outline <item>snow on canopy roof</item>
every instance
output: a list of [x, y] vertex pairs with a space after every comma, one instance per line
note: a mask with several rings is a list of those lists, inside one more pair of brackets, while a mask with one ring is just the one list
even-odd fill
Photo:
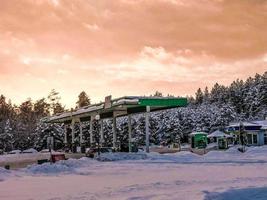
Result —
[[188, 135], [194, 136], [193, 135], [203, 134], [208, 135], [208, 133], [204, 132], [193, 132]]
[[103, 108], [104, 106], [104, 104], [100, 104], [102, 105], [97, 105], [89, 106], [82, 108], [81, 108], [76, 111], [72, 113], [72, 115], [76, 115], [81, 114], [92, 111], [98, 110]]
[[225, 134], [224, 132], [217, 130], [207, 136], [208, 138], [215, 137], [226, 137], [229, 138], [234, 136], [230, 134], [229, 136], [229, 134]]
[[[137, 108], [142, 108], [146, 106], [151, 106], [151, 111], [153, 111], [152, 107], [154, 107], [155, 112], [157, 110], [169, 109], [175, 107], [182, 107], [187, 105], [187, 100], [186, 98], [178, 97], [155, 97], [135, 96], [125, 96], [120, 98], [112, 99], [110, 100], [111, 106], [107, 108], [105, 108], [105, 102], [101, 102], [97, 104], [86, 106], [74, 111], [66, 112], [49, 117], [48, 117], [41, 119], [45, 122], [58, 122], [69, 121], [74, 117], [91, 117], [93, 112], [93, 114], [110, 113], [116, 111], [119, 107], [119, 109], [123, 109], [125, 110], [130, 107], [136, 109], [134, 113], [141, 112], [143, 111], [141, 110], [140, 112]], [[133, 114], [134, 110], [127, 112], [127, 114], [131, 114], [131, 111]], [[123, 112], [119, 115], [121, 116], [125, 115], [125, 112]]]
[[70, 116], [70, 112], [66, 112], [58, 114], [57, 114], [47, 119], [52, 120], [60, 118], [69, 117]]

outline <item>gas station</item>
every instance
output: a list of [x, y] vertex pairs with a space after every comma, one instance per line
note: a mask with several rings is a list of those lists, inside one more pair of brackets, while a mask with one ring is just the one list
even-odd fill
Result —
[[178, 107], [184, 107], [188, 104], [186, 98], [174, 97], [155, 97], [133, 96], [128, 96], [112, 99], [111, 96], [106, 96], [104, 102], [83, 107], [74, 111], [67, 112], [55, 115], [50, 117], [45, 120], [46, 123], [64, 123], [65, 127], [64, 136], [64, 140], [65, 146], [68, 142], [67, 137], [67, 126], [71, 126], [71, 135], [72, 151], [75, 147], [75, 133], [74, 126], [77, 122], [79, 126], [80, 147], [84, 147], [83, 135], [81, 123], [84, 122], [90, 122], [90, 128], [89, 132], [90, 136], [90, 148], [93, 144], [93, 121], [95, 120], [99, 121], [100, 125], [100, 141], [99, 139], [100, 144], [104, 142], [103, 127], [103, 120], [109, 118], [113, 120], [112, 126], [112, 130], [113, 136], [112, 140], [113, 148], [116, 148], [117, 141], [116, 124], [116, 119], [119, 117], [128, 117], [128, 138], [129, 152], [133, 151], [132, 150], [132, 125], [131, 121], [132, 115], [136, 114], [145, 113], [145, 133], [146, 137], [145, 141], [146, 147], [146, 152], [149, 152], [149, 120], [150, 112], [165, 110]]

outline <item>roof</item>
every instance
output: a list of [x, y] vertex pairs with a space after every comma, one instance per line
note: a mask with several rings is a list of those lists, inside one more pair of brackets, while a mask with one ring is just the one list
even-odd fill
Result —
[[260, 125], [262, 130], [267, 130], [267, 120], [256, 120], [258, 121], [253, 121], [253, 123]]
[[[245, 130], [255, 131], [266, 130], [267, 130], [267, 120], [255, 120], [257, 121], [245, 122], [241, 122], [244, 123], [243, 124], [245, 128]], [[236, 123], [232, 123], [228, 126], [226, 127], [228, 130], [229, 132], [229, 130], [234, 131], [238, 131], [240, 127], [240, 123], [242, 123], [240, 122]]]
[[187, 98], [161, 97], [154, 97], [132, 96], [126, 96], [120, 98], [114, 99], [110, 99], [100, 103], [87, 106], [74, 111], [67, 112], [59, 114], [43, 119], [44, 122], [53, 123], [70, 123], [73, 118], [78, 118], [82, 121], [89, 121], [91, 117], [95, 116], [95, 115], [99, 114], [101, 119], [110, 118], [114, 116], [116, 117], [123, 116], [130, 114], [146, 112], [146, 106], [150, 106], [150, 110], [153, 112], [154, 111], [168, 109], [178, 107], [183, 107], [187, 106]]
[[261, 125], [251, 122], [238, 122], [234, 123], [229, 123], [231, 124], [227, 127], [239, 127], [242, 123], [244, 127], [245, 125], [246, 127], [251, 126], [259, 126]]
[[262, 126], [267, 126], [267, 120], [259, 120], [251, 122]]
[[200, 134], [204, 135], [202, 134], [207, 135], [209, 134], [205, 132], [204, 132], [193, 132], [188, 135], [192, 136]]
[[215, 137], [232, 137], [232, 135], [226, 134], [224, 132], [217, 130], [207, 136], [208, 138]]

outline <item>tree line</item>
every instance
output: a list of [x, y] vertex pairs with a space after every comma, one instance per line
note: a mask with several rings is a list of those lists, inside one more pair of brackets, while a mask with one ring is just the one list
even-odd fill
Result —
[[[49, 116], [67, 111], [60, 101], [60, 97], [59, 92], [53, 89], [46, 98], [42, 98], [34, 102], [31, 98], [30, 98], [23, 102], [19, 105], [12, 104], [12, 101], [7, 99], [4, 95], [0, 95], [0, 149], [3, 149], [7, 151], [14, 149], [26, 149], [30, 147], [38, 146], [38, 142], [45, 143], [46, 136], [45, 135], [44, 130], [40, 130], [40, 119]], [[79, 108], [90, 104], [90, 98], [84, 91], [79, 94], [77, 103], [75, 108]]]
[[[263, 75], [258, 74], [245, 80], [235, 80], [228, 86], [221, 85], [217, 83], [209, 90], [207, 87], [203, 89], [199, 88], [196, 92], [195, 97], [188, 96], [189, 103], [188, 107], [156, 112], [151, 114], [150, 123], [151, 137], [150, 139], [152, 143], [158, 144], [162, 143], [169, 144], [178, 140], [187, 141], [187, 137], [190, 132], [197, 130], [201, 130], [210, 132], [216, 129], [221, 129], [233, 121], [237, 121], [260, 120], [265, 118], [267, 113], [267, 71]], [[63, 148], [64, 129], [62, 125], [58, 124], [45, 124], [39, 121], [41, 118], [66, 111], [68, 110], [62, 105], [60, 96], [57, 91], [52, 90], [46, 98], [42, 98], [34, 102], [30, 98], [23, 102], [19, 105], [15, 105], [3, 95], [0, 95], [0, 149], [7, 151], [14, 149], [25, 149], [33, 147], [39, 150], [45, 148], [47, 135], [46, 130], [50, 129], [56, 139], [56, 148]], [[144, 139], [145, 117], [141, 114], [133, 117], [133, 138], [139, 144], [144, 144]], [[117, 127], [118, 139], [123, 143], [127, 143], [128, 138], [127, 119], [122, 117], [118, 119]], [[109, 120], [104, 120], [104, 134], [106, 146], [112, 145], [112, 122]], [[74, 110], [91, 104], [90, 97], [83, 91], [78, 96]], [[85, 141], [89, 146], [89, 123], [83, 123], [83, 132]], [[75, 141], [79, 142], [79, 128], [75, 126]], [[157, 91], [151, 96], [164, 96], [161, 92]]]

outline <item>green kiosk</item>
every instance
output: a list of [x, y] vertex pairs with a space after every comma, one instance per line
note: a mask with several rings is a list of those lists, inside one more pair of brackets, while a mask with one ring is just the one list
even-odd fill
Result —
[[194, 132], [189, 135], [190, 136], [190, 140], [191, 148], [194, 149], [205, 149], [207, 146], [207, 133], [203, 132]]

